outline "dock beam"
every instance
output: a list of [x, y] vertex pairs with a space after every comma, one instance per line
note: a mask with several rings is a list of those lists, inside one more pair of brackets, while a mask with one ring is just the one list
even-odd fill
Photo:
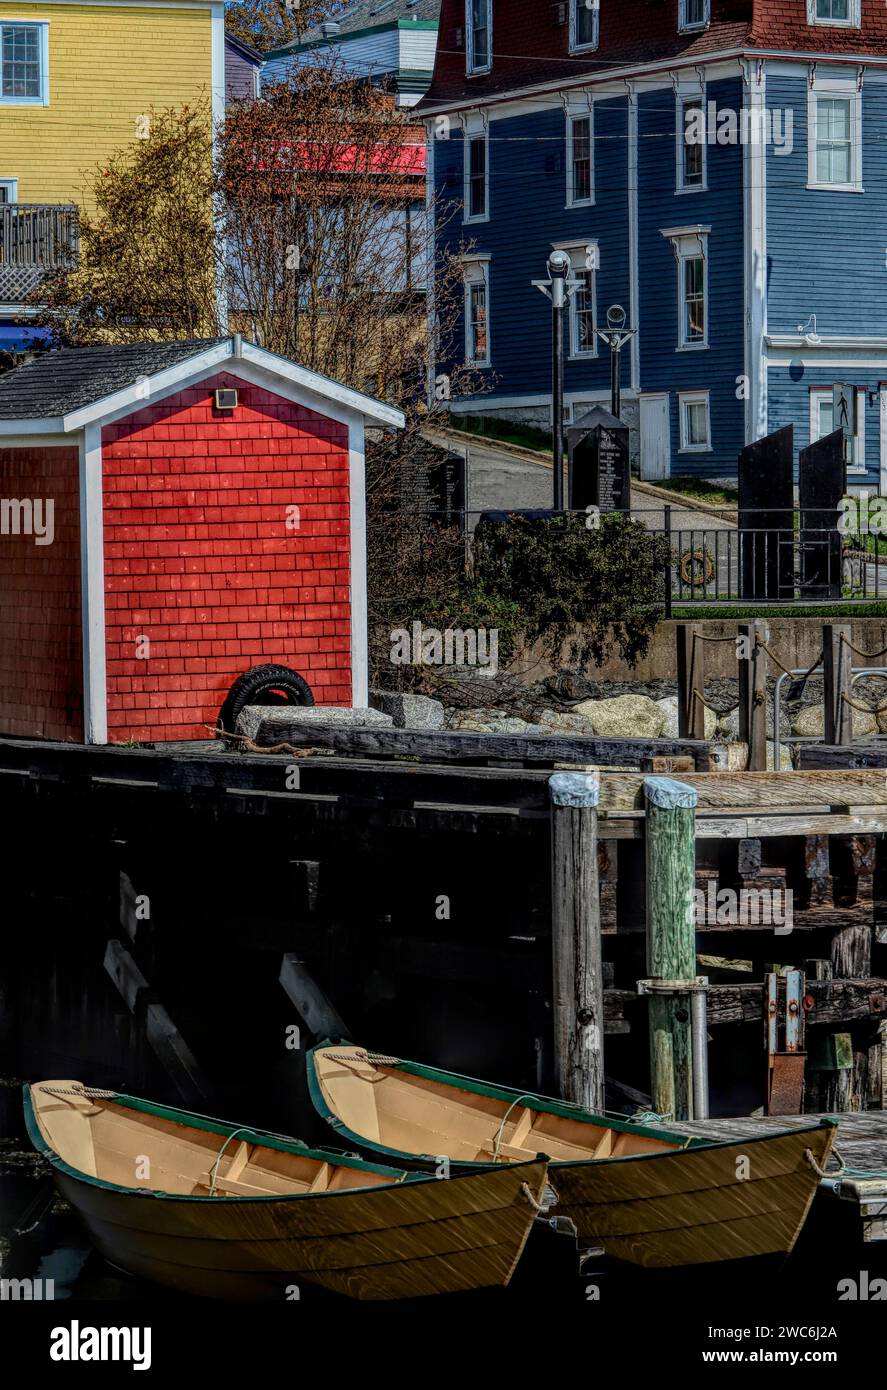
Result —
[[599, 774], [596, 770], [589, 773], [555, 773], [549, 780], [552, 834], [552, 919], [554, 1052], [558, 1093], [564, 1098], [599, 1114], [604, 1107], [603, 1014], [603, 983], [597, 850], [597, 810], [600, 792]]
[[[647, 966], [651, 979], [663, 981], [688, 981], [696, 978], [695, 905], [695, 811], [699, 796], [694, 788], [666, 777], [647, 777], [644, 782], [646, 806], [646, 898]], [[652, 1100], [655, 1112], [679, 1119], [690, 1119], [693, 1106], [692, 1053], [690, 1011], [685, 1000], [652, 992], [649, 1001]]]

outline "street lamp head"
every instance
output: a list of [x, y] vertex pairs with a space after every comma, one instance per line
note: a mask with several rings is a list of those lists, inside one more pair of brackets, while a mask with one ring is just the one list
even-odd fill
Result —
[[565, 251], [557, 250], [552, 252], [548, 259], [548, 266], [549, 274], [553, 276], [566, 276], [569, 272], [571, 267], [571, 263], [569, 255]]
[[612, 330], [622, 330], [625, 326], [627, 317], [626, 312], [622, 306], [618, 305], [613, 305], [607, 311], [606, 316], [608, 328]]

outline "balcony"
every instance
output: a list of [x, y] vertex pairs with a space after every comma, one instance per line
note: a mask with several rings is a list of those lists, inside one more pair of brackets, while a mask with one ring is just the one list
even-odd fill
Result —
[[0, 205], [0, 305], [20, 305], [37, 286], [47, 273], [55, 270], [76, 268], [79, 257], [79, 237], [78, 210], [74, 205], [6, 203]]

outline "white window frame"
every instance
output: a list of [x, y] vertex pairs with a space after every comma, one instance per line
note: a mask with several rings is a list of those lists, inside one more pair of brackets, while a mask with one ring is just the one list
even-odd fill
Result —
[[[685, 352], [704, 351], [710, 347], [710, 311], [708, 238], [711, 231], [711, 225], [696, 224], [689, 226], [660, 229], [661, 235], [671, 242], [674, 255], [677, 263], [678, 351]], [[693, 341], [685, 340], [684, 329], [686, 318], [685, 277], [684, 267], [687, 260], [700, 257], [703, 262], [703, 293], [705, 332], [703, 339]]]
[[807, 0], [807, 23], [812, 26], [846, 28], [861, 28], [861, 13], [860, 0], [848, 0], [848, 17], [845, 19], [825, 17], [820, 17], [817, 13], [818, 0]]
[[[865, 413], [867, 398], [867, 389], [857, 388], [856, 395], [856, 432], [854, 436], [854, 459], [858, 461], [847, 467], [848, 476], [865, 474], [867, 472], [865, 446]], [[811, 444], [823, 437], [820, 421], [820, 408], [823, 403], [833, 404], [833, 387], [813, 388], [809, 391], [809, 440]]]
[[702, 181], [698, 184], [684, 184], [685, 167], [684, 158], [687, 147], [685, 137], [686, 132], [685, 109], [689, 103], [701, 103], [703, 115], [707, 119], [705, 88], [678, 90], [676, 97], [676, 173], [675, 192], [680, 195], [706, 192], [708, 188], [707, 179], [707, 140], [703, 140], [701, 147], [702, 155]]
[[[489, 275], [490, 255], [486, 253], [473, 253], [462, 257], [464, 290], [464, 307], [465, 359], [467, 364], [476, 368], [487, 368], [491, 366], [490, 297], [490, 279]], [[471, 322], [471, 287], [481, 283], [485, 288], [486, 308], [486, 356], [482, 359], [476, 358], [473, 353]]]
[[18, 178], [0, 178], [0, 187], [8, 189], [9, 195], [7, 199], [7, 203], [12, 204], [18, 202]]
[[[580, 349], [578, 302], [575, 290], [570, 293], [568, 302], [569, 346], [569, 361], [586, 361], [599, 357], [598, 320], [598, 295], [597, 274], [600, 264], [600, 252], [597, 237], [573, 239], [552, 243], [552, 250], [565, 251], [570, 257], [573, 278], [579, 274], [591, 274], [592, 345], [591, 349]], [[590, 259], [594, 265], [587, 265]]]
[[699, 32], [708, 27], [711, 17], [711, 0], [703, 0], [703, 17], [701, 21], [690, 22], [687, 17], [688, 11], [688, 5], [687, 0], [679, 0], [679, 19], [678, 28], [681, 33]]
[[[463, 135], [463, 224], [475, 224], [490, 222], [490, 155], [489, 124], [484, 113], [467, 113], [462, 117]], [[484, 213], [471, 216], [470, 209], [471, 178], [470, 155], [471, 142], [478, 139], [484, 142], [485, 177], [484, 192]]]
[[492, 70], [493, 48], [493, 0], [485, 0], [487, 16], [488, 48], [488, 60], [486, 64], [480, 65], [476, 63], [474, 53], [474, 28], [472, 20], [473, 0], [465, 0], [465, 25], [466, 71], [468, 76], [480, 75], [488, 73]]
[[[680, 437], [679, 453], [684, 454], [704, 454], [713, 452], [711, 424], [710, 393], [709, 389], [690, 392], [678, 392], [679, 425]], [[689, 439], [689, 424], [688, 407], [702, 404], [706, 407], [706, 442], [702, 444], [690, 444]]]
[[[39, 29], [40, 93], [37, 97], [2, 96], [2, 85], [0, 85], [0, 106], [47, 106], [49, 102], [49, 47], [48, 42], [49, 22], [29, 19], [17, 20], [13, 17], [0, 16], [0, 30], [7, 27], [27, 27]], [[0, 53], [2, 53], [2, 39], [0, 39]]]
[[[822, 79], [808, 85], [807, 120], [808, 168], [807, 186], [810, 190], [864, 193], [862, 181], [862, 95], [856, 77], [852, 79]], [[817, 141], [818, 103], [820, 99], [842, 99], [850, 102], [851, 176], [849, 183], [821, 183], [817, 176]]]
[[[569, 53], [589, 52], [594, 51], [599, 47], [600, 29], [600, 0], [590, 0], [590, 4], [584, 0], [569, 0]], [[588, 8], [593, 14], [594, 19], [592, 40], [585, 43], [578, 43], [578, 8]]]
[[[595, 136], [593, 104], [590, 99], [585, 107], [568, 109], [566, 115], [566, 208], [593, 206], [595, 202]], [[584, 120], [589, 121], [589, 158], [590, 164], [589, 175], [590, 193], [587, 198], [575, 198], [574, 193], [573, 132], [575, 123]]]

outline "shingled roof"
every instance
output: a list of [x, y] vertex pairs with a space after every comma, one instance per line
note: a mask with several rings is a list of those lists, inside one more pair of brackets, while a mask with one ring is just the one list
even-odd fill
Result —
[[329, 17], [339, 26], [335, 32], [325, 34], [320, 24], [305, 32], [301, 39], [295, 40], [265, 56], [276, 57], [296, 51], [308, 45], [326, 43], [332, 46], [354, 34], [370, 29], [390, 26], [400, 20], [433, 21], [439, 20], [441, 0], [354, 0], [342, 11]]
[[121, 345], [87, 347], [54, 351], [0, 376], [0, 419], [53, 419], [90, 405], [131, 385], [140, 377], [151, 377], [225, 341], [221, 338], [165, 342], [149, 342]]

